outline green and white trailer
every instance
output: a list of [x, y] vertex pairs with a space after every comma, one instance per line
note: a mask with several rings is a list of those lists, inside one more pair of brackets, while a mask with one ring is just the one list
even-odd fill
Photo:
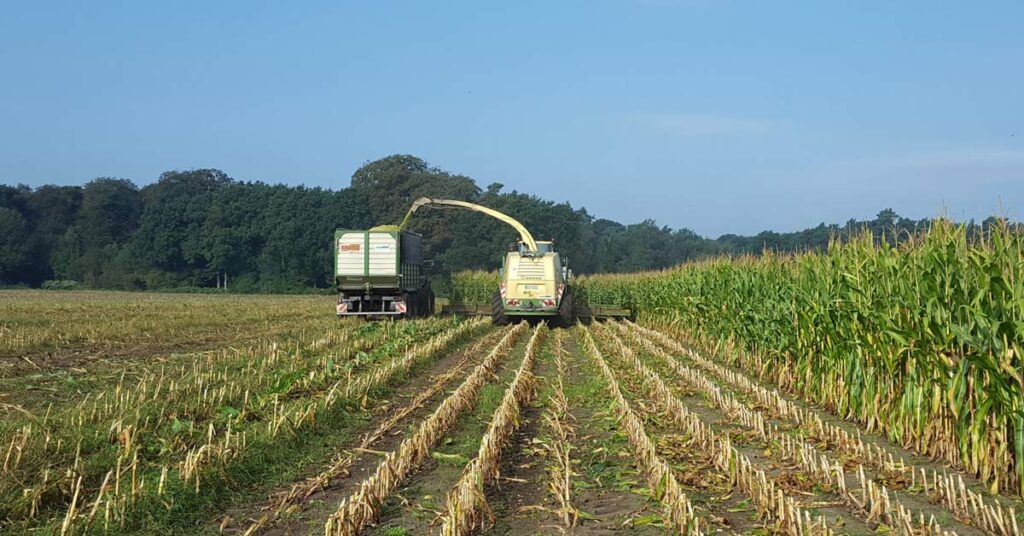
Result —
[[339, 316], [360, 316], [368, 318], [396, 317], [401, 318], [423, 317], [433, 314], [435, 299], [425, 269], [420, 235], [406, 231], [378, 230], [350, 230], [340, 229], [335, 232], [334, 243], [334, 279], [338, 295], [336, 311]]

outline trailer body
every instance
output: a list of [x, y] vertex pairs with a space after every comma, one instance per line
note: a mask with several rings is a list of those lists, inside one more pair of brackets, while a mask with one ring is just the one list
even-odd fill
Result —
[[369, 318], [386, 317], [419, 317], [432, 315], [434, 307], [434, 297], [425, 268], [420, 235], [405, 231], [357, 230], [340, 229], [335, 232], [334, 243], [334, 279], [338, 296], [336, 311], [339, 316], [361, 316]]

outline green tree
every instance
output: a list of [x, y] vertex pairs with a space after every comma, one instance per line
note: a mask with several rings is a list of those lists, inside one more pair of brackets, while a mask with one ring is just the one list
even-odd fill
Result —
[[30, 252], [25, 238], [28, 233], [28, 223], [17, 209], [0, 206], [0, 283], [15, 283], [23, 280], [25, 270], [30, 260]]
[[98, 178], [86, 184], [81, 193], [81, 206], [75, 217], [74, 222], [60, 238], [53, 256], [54, 271], [59, 278], [77, 280], [93, 286], [119, 286], [118, 282], [127, 276], [126, 271], [130, 268], [114, 264], [114, 259], [118, 257], [121, 246], [127, 242], [137, 228], [142, 208], [142, 201], [139, 190], [131, 181], [111, 178]]
[[145, 205], [139, 223], [139, 228], [132, 241], [133, 257], [144, 266], [148, 267], [150, 286], [164, 286], [168, 284], [180, 284], [213, 286], [215, 274], [209, 265], [209, 242], [204, 238], [203, 230], [209, 208], [216, 192], [233, 182], [223, 171], [212, 169], [164, 172], [156, 183], [143, 188], [142, 194]]
[[352, 175], [351, 184], [352, 188], [363, 195], [367, 202], [370, 216], [379, 224], [393, 224], [399, 222], [413, 201], [420, 197], [440, 197], [464, 200], [472, 200], [481, 192], [472, 178], [460, 175], [455, 175], [430, 165], [422, 159], [409, 155], [392, 155], [365, 164]]
[[[397, 154], [367, 163], [354, 172], [350, 189], [333, 190], [236, 181], [216, 169], [169, 171], [141, 190], [127, 180], [103, 178], [79, 186], [0, 186], [0, 281], [37, 285], [53, 277], [77, 279], [97, 287], [132, 288], [163, 288], [183, 285], [213, 287], [229, 279], [232, 291], [287, 291], [331, 285], [332, 253], [330, 239], [335, 228], [363, 229], [398, 222], [416, 198], [425, 196], [467, 200], [500, 210], [522, 221], [539, 240], [552, 240], [576, 273], [651, 270], [713, 255], [826, 250], [834, 237], [840, 240], [868, 228], [892, 243], [930, 227], [931, 221], [906, 219], [887, 208], [869, 221], [850, 220], [844, 225], [820, 225], [800, 231], [782, 233], [767, 231], [752, 236], [724, 235], [712, 241], [687, 229], [670, 229], [650, 220], [630, 225], [593, 217], [584, 209], [515, 191], [505, 192], [502, 183], [492, 182], [482, 191], [472, 178], [442, 170], [415, 156]], [[480, 213], [426, 209], [416, 214], [409, 229], [423, 235], [425, 257], [436, 261], [435, 273], [442, 276], [453, 271], [473, 268], [496, 269], [517, 237], [512, 227]], [[1020, 226], [995, 217], [979, 223], [966, 222], [967, 236], [973, 240], [1000, 226], [1020, 230]]]

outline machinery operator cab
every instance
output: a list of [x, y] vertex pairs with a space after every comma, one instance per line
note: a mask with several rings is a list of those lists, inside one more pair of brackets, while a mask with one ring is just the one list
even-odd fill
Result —
[[[554, 252], [552, 241], [537, 241], [537, 251], [532, 253], [538, 253], [542, 254]], [[520, 239], [517, 243], [516, 248], [521, 255], [530, 253], [525, 244]]]

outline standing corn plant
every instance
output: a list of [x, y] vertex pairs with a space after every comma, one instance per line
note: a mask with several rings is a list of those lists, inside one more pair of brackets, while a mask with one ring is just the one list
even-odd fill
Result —
[[582, 293], [616, 293], [645, 319], [672, 323], [703, 338], [728, 343], [743, 350], [732, 354], [732, 361], [821, 406], [886, 434], [891, 440], [974, 473], [994, 489], [1021, 493], [1024, 480], [1024, 387], [1022, 355], [1024, 344], [1024, 238], [1019, 227], [996, 226], [982, 236], [968, 236], [967, 228], [937, 220], [926, 233], [895, 245], [866, 233], [832, 242], [827, 253], [725, 258], [702, 261], [659, 272], [579, 278]]

